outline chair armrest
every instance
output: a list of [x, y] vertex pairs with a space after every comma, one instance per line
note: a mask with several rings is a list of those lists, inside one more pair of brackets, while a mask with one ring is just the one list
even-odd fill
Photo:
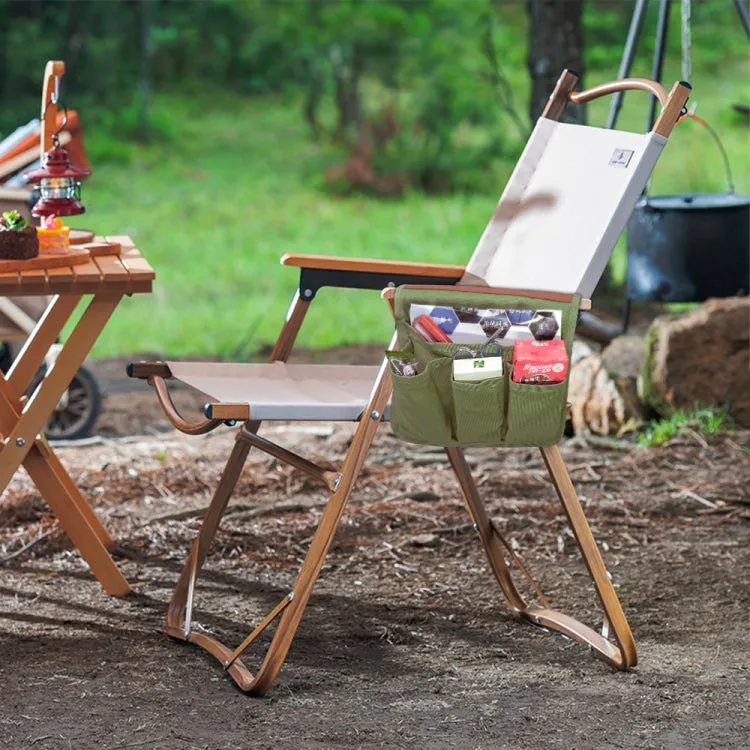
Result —
[[459, 279], [463, 276], [465, 268], [461, 266], [402, 261], [378, 260], [358, 258], [349, 258], [333, 256], [294, 254], [287, 254], [281, 257], [281, 264], [306, 269], [341, 271], [350, 271], [362, 273], [393, 274], [401, 276], [431, 277], [449, 279]]

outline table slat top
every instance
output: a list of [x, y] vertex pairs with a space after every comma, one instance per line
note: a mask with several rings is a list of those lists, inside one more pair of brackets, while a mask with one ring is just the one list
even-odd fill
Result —
[[120, 255], [95, 255], [85, 264], [48, 269], [32, 269], [0, 274], [0, 296], [15, 296], [69, 293], [91, 294], [111, 292], [129, 294], [150, 292], [156, 274], [128, 236], [94, 238], [98, 242], [110, 240], [120, 244]]

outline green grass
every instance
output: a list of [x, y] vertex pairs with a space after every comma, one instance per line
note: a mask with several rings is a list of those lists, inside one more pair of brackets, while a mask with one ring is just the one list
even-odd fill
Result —
[[727, 429], [729, 421], [727, 407], [703, 407], [697, 404], [693, 410], [678, 409], [668, 418], [650, 421], [638, 436], [639, 443], [643, 447], [647, 448], [663, 444], [677, 437], [692, 435], [697, 435], [705, 437], [712, 436]]
[[[279, 266], [279, 257], [288, 252], [462, 263], [468, 259], [513, 166], [510, 160], [496, 166], [497, 194], [430, 197], [412, 193], [402, 201], [332, 197], [322, 190], [322, 174], [338, 156], [330, 144], [311, 142], [296, 101], [276, 97], [191, 99], [161, 96], [154, 102], [153, 117], [169, 136], [146, 147], [111, 141], [104, 132], [87, 131], [86, 140], [96, 170], [83, 189], [88, 213], [70, 223], [104, 234], [129, 234], [158, 272], [153, 294], [124, 299], [95, 347], [95, 357], [138, 352], [157, 352], [174, 356], [200, 355], [245, 356], [274, 341], [297, 283], [297, 271]], [[298, 340], [302, 346], [317, 347], [388, 340], [391, 330], [390, 315], [376, 292], [321, 290]], [[678, 128], [653, 177], [653, 192], [724, 191], [726, 184], [716, 146], [700, 126], [688, 121]], [[750, 100], [747, 81], [739, 67], [726, 76], [695, 74], [694, 89], [699, 112], [719, 131], [732, 162], [738, 192], [750, 192], [750, 153], [747, 130], [731, 112], [731, 104]], [[644, 130], [646, 95], [629, 94], [619, 127], [640, 131]], [[608, 101], [591, 105], [590, 123], [604, 123]], [[620, 246], [613, 259], [615, 278], [624, 275], [624, 252]], [[589, 85], [614, 75], [610, 72], [588, 75]], [[667, 70], [665, 79], [678, 78], [678, 71]]]
[[[428, 199], [415, 193], [400, 201], [359, 198], [339, 199], [327, 195], [319, 186], [325, 166], [335, 158], [330, 147], [312, 144], [296, 107], [272, 98], [215, 102], [212, 112], [180, 99], [160, 99], [156, 106], [169, 112], [176, 124], [172, 144], [136, 149], [130, 163], [99, 166], [83, 193], [89, 213], [75, 222], [105, 234], [129, 234], [158, 272], [153, 295], [125, 299], [97, 344], [95, 355], [104, 356], [126, 352], [157, 351], [173, 355], [202, 354], [229, 355], [253, 350], [275, 339], [298, 280], [298, 271], [278, 265], [280, 256], [288, 252], [455, 262], [470, 257], [478, 235], [494, 205], [496, 196], [456, 196]], [[320, 291], [299, 341], [302, 345], [317, 346], [354, 342], [387, 340], [391, 326], [387, 308], [375, 292]]]

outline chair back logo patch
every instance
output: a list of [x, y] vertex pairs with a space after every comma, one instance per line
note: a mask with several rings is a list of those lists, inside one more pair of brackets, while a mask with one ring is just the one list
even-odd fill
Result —
[[616, 149], [615, 150], [609, 162], [609, 165], [618, 167], [627, 168], [631, 160], [634, 153], [634, 150]]

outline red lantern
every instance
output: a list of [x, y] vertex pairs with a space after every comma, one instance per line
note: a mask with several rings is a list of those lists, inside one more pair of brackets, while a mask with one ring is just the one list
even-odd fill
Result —
[[33, 216], [66, 216], [82, 214], [86, 211], [80, 200], [80, 181], [91, 174], [90, 170], [82, 169], [72, 165], [67, 150], [59, 144], [58, 138], [54, 138], [53, 148], [43, 154], [42, 167], [26, 173], [25, 177], [31, 182], [40, 184], [40, 199], [32, 209]]

